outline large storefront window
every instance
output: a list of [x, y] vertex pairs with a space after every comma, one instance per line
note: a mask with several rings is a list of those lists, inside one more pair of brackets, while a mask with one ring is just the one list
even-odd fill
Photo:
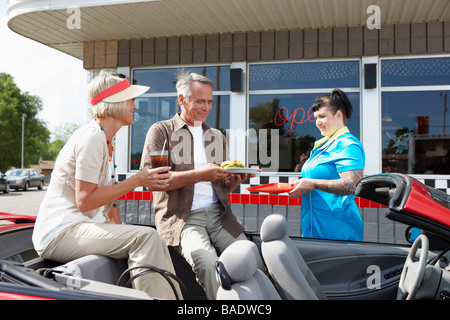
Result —
[[[249, 149], [255, 150], [255, 146], [251, 146], [252, 142], [257, 144], [257, 148], [266, 147], [269, 158], [277, 157], [280, 172], [291, 172], [300, 170], [299, 163], [301, 157], [308, 156], [314, 142], [322, 137], [316, 127], [314, 118], [310, 109], [316, 98], [328, 94], [335, 88], [340, 88], [347, 94], [354, 108], [354, 113], [348, 124], [349, 129], [356, 137], [360, 137], [360, 61], [333, 61], [331, 62], [320, 62], [250, 65], [249, 70], [249, 129], [254, 129], [259, 139], [261, 131], [267, 134], [267, 145], [258, 140], [249, 139]], [[278, 155], [271, 154], [271, 141], [274, 129], [276, 131], [279, 142]], [[256, 163], [249, 163], [250, 165], [257, 164], [263, 168], [269, 166], [258, 158]]]
[[[177, 100], [177, 96], [175, 87], [178, 68], [164, 68], [160, 69], [139, 69], [133, 71], [133, 84], [147, 85], [151, 87], [148, 92], [134, 100], [138, 108], [134, 113], [134, 123], [131, 129], [131, 154], [130, 169], [135, 170], [139, 169], [142, 152], [147, 132], [151, 125], [156, 122], [172, 118], [176, 113], [180, 111]], [[230, 86], [230, 70], [229, 66], [210, 66], [206, 67], [193, 67], [185, 68], [186, 70], [205, 75], [215, 83], [216, 90], [214, 92], [213, 103], [213, 107], [206, 122], [210, 126], [219, 129], [225, 134], [230, 125], [230, 98], [229, 94]]]
[[447, 110], [447, 98], [450, 93], [450, 58], [425, 58], [423, 59], [389, 59], [381, 61], [381, 73], [382, 93], [381, 97], [382, 109], [382, 158], [383, 172], [399, 172], [413, 174], [450, 174], [450, 121]]

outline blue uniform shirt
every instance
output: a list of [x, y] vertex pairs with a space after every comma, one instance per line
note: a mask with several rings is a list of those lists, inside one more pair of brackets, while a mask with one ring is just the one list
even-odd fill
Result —
[[[357, 206], [354, 200], [354, 195], [338, 195], [314, 189], [302, 197], [301, 214], [302, 237], [333, 239], [362, 241], [363, 237], [363, 223]], [[302, 168], [302, 177], [306, 178], [331, 180], [336, 179], [340, 179], [339, 173], [351, 170], [364, 170], [365, 158], [364, 150], [360, 142], [345, 127], [340, 130], [330, 139], [326, 139], [319, 140], [312, 151], [308, 160]]]

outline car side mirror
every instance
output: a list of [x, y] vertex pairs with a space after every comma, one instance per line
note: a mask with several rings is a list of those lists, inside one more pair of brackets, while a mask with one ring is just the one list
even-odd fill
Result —
[[415, 227], [409, 226], [405, 231], [405, 235], [406, 241], [412, 244], [413, 244], [416, 239], [421, 233], [421, 229]]

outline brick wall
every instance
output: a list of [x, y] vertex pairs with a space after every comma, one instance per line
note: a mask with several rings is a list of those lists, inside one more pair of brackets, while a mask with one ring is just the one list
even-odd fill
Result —
[[[276, 213], [284, 215], [288, 222], [288, 234], [291, 236], [301, 236], [300, 214], [301, 210], [301, 205], [260, 204], [252, 203], [247, 203], [241, 203], [231, 202], [230, 205], [233, 212], [241, 224], [245, 227], [246, 231], [259, 233], [261, 224], [266, 217], [272, 213]], [[386, 243], [406, 244], [404, 234], [406, 229], [405, 225], [389, 220], [385, 218], [386, 208], [374, 207], [367, 206], [359, 208], [364, 224], [364, 241]], [[153, 201], [145, 199], [144, 194], [152, 194], [147, 191], [135, 191], [126, 195], [119, 200], [119, 210], [122, 221], [126, 223], [134, 224], [155, 225], [155, 219], [153, 205]]]
[[371, 29], [361, 26], [319, 29], [291, 30], [232, 33], [175, 37], [164, 37], [141, 39], [100, 41], [84, 43], [83, 58], [83, 67], [88, 70], [102, 68], [131, 67], [145, 67], [167, 65], [215, 63], [227, 63], [241, 61], [295, 60], [300, 59], [358, 57], [376, 55], [382, 56], [391, 55], [430, 54], [450, 52], [450, 21], [441, 22], [389, 25], [382, 25], [380, 29]]

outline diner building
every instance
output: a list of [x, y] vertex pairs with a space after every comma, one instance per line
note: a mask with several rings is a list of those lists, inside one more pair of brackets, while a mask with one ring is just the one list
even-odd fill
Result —
[[[137, 107], [133, 126], [121, 129], [115, 139], [119, 181], [133, 174], [138, 170], [147, 129], [155, 122], [171, 118], [179, 109], [174, 83], [176, 71], [182, 67], [203, 74], [215, 82], [214, 103], [207, 124], [221, 130], [227, 136], [231, 158], [240, 160], [247, 166], [259, 166], [263, 172], [242, 185], [229, 196], [233, 211], [248, 231], [258, 231], [264, 217], [274, 212], [287, 216], [290, 235], [300, 235], [300, 199], [289, 199], [286, 194], [275, 195], [249, 192], [245, 187], [274, 182], [296, 182], [301, 176], [299, 170], [301, 158], [308, 156], [314, 141], [321, 137], [309, 110], [315, 99], [339, 88], [346, 92], [354, 106], [354, 114], [349, 122], [348, 128], [363, 144], [366, 155], [365, 175], [389, 172], [406, 173], [429, 185], [450, 193], [450, 120], [447, 99], [450, 93], [450, 0], [141, 0], [137, 1], [97, 0], [70, 0], [48, 1], [8, 0], [6, 4], [9, 28], [17, 33], [80, 59], [92, 79], [102, 68], [126, 75], [133, 83], [151, 86], [150, 90], [135, 100]], [[374, 202], [356, 198], [364, 223], [364, 241], [403, 243], [405, 228], [385, 218], [386, 209]], [[153, 224], [152, 193], [139, 188], [123, 197], [119, 203], [122, 219], [128, 223]]]

